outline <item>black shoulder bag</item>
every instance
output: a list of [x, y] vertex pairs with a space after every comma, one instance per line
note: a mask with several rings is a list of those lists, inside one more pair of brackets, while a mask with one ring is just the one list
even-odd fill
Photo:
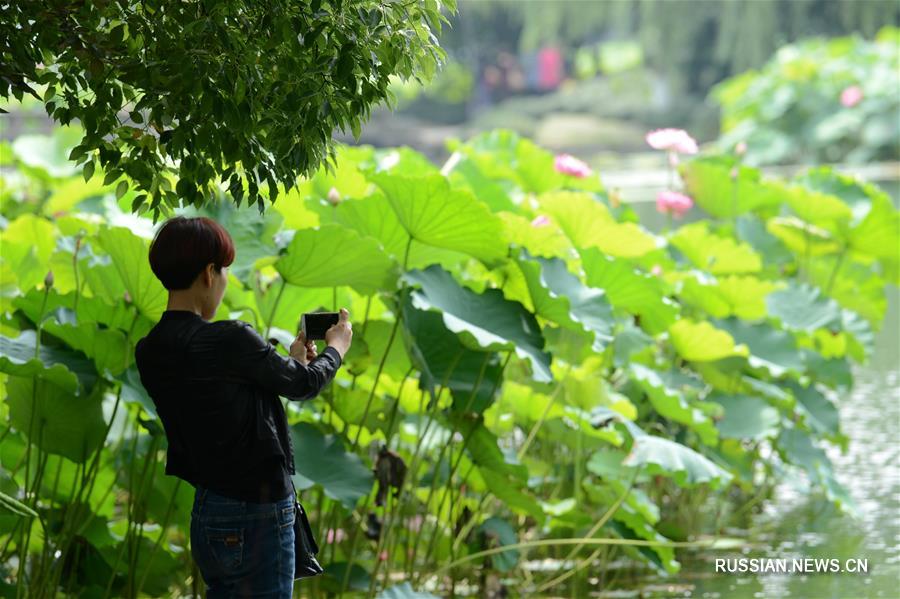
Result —
[[324, 570], [315, 557], [319, 549], [315, 541], [311, 527], [304, 508], [297, 499], [297, 494], [292, 481], [293, 495], [295, 507], [294, 531], [295, 535], [295, 572], [294, 579], [306, 578], [322, 574]]

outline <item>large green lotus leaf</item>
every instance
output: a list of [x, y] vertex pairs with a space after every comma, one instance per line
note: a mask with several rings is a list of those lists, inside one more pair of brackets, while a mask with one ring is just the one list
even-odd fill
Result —
[[778, 431], [781, 417], [777, 409], [761, 398], [742, 394], [734, 395], [728, 395], [717, 392], [710, 396], [710, 400], [718, 402], [724, 409], [724, 418], [716, 424], [721, 438], [751, 439], [755, 440], [774, 437]]
[[[728, 218], [764, 207], [780, 205], [781, 199], [777, 192], [771, 188], [769, 183], [761, 181], [760, 170], [737, 164], [732, 157], [721, 157], [699, 158], [684, 163], [679, 167], [687, 192], [697, 205], [713, 216], [721, 218]], [[731, 178], [734, 170], [737, 177]]]
[[669, 327], [669, 337], [677, 353], [686, 360], [694, 362], [702, 362], [713, 361], [734, 356], [748, 356], [748, 348], [739, 341], [737, 345], [734, 338], [727, 332], [719, 329], [707, 322], [697, 322], [683, 318], [678, 320]]
[[321, 225], [320, 214], [315, 210], [307, 199], [314, 194], [311, 183], [307, 180], [299, 183], [285, 194], [279, 196], [271, 208], [282, 216], [285, 229], [289, 230], [294, 229], [314, 228]]
[[484, 492], [489, 492], [500, 500], [500, 502], [514, 512], [525, 515], [531, 515], [541, 526], [546, 519], [546, 516], [537, 500], [527, 492], [524, 484], [511, 480], [503, 474], [486, 467], [477, 467], [472, 470], [470, 481], [473, 490]]
[[522, 138], [512, 131], [500, 129], [483, 133], [462, 144], [454, 140], [448, 143], [448, 148], [452, 151], [457, 151], [472, 159], [490, 180], [506, 180], [515, 183], [523, 192], [540, 193], [565, 186], [594, 191], [599, 191], [603, 188], [596, 176], [580, 179], [564, 175], [554, 170], [554, 156], [527, 139]]
[[303, 183], [308, 184], [308, 193], [315, 197], [325, 199], [333, 187], [340, 194], [341, 198], [352, 198], [365, 196], [370, 186], [359, 166], [363, 163], [369, 163], [373, 158], [373, 152], [368, 148], [353, 148], [349, 146], [339, 146], [337, 149], [335, 162], [333, 170], [329, 170], [330, 164], [320, 167], [313, 177]]
[[544, 521], [545, 515], [538, 502], [526, 492], [529, 471], [525, 465], [517, 462], [515, 451], [501, 449], [496, 436], [484, 426], [483, 418], [474, 419], [468, 418], [459, 413], [451, 413], [449, 416], [454, 429], [467, 439], [466, 452], [474, 467], [472, 471], [472, 485], [474, 490], [483, 484], [485, 489], [493, 494], [512, 510], [532, 516], [540, 523]]
[[[399, 338], [395, 337], [389, 349], [387, 345], [393, 324], [385, 320], [369, 320], [365, 327], [365, 332], [363, 338], [368, 348], [372, 361], [370, 370], [376, 370], [386, 351], [388, 352], [383, 372], [395, 380], [400, 381], [411, 366], [410, 358], [412, 354], [405, 349], [404, 345]], [[363, 335], [363, 328], [355, 324], [354, 333], [354, 340], [359, 336]]]
[[762, 266], [760, 257], [748, 244], [737, 242], [731, 237], [722, 237], [710, 231], [705, 220], [680, 227], [670, 238], [670, 244], [676, 248], [696, 266], [713, 274], [739, 274], [760, 272]]
[[50, 382], [64, 392], [74, 394], [79, 393], [79, 388], [87, 390], [93, 387], [97, 379], [96, 371], [90, 361], [66, 348], [55, 348], [42, 344], [36, 357], [35, 354], [36, 335], [34, 330], [26, 330], [13, 339], [0, 334], [0, 372], [23, 377], [37, 376]]
[[529, 313], [520, 303], [507, 300], [499, 289], [491, 288], [479, 294], [458, 284], [451, 274], [436, 264], [422, 270], [415, 270], [403, 274], [402, 278], [407, 284], [416, 285], [422, 289], [411, 292], [412, 306], [424, 310], [440, 310], [446, 327], [461, 336], [464, 342], [478, 348], [490, 350], [513, 350], [521, 357], [530, 361], [534, 379], [545, 383], [552, 379], [550, 368], [551, 355], [543, 350], [544, 340], [533, 314]]
[[104, 385], [100, 384], [94, 386], [90, 394], [77, 395], [47, 379], [12, 375], [6, 382], [11, 423], [17, 429], [27, 435], [31, 424], [31, 440], [50, 453], [61, 455], [75, 462], [82, 463], [103, 442], [106, 428], [101, 406], [101, 401]]
[[[573, 322], [594, 335], [593, 350], [600, 352], [613, 338], [612, 332], [615, 322], [611, 307], [603, 290], [586, 286], [581, 280], [567, 269], [565, 262], [558, 258], [532, 258], [524, 248], [518, 264], [527, 280], [532, 299], [538, 313], [562, 326], [570, 326]], [[537, 270], [528, 266], [528, 262], [535, 262], [541, 267]]]
[[438, 174], [439, 170], [425, 155], [407, 146], [393, 148], [377, 148], [369, 159], [362, 161], [358, 161], [359, 166], [371, 181], [373, 173], [387, 172], [394, 175], [409, 176]]
[[[477, 529], [478, 532], [496, 538], [499, 546], [518, 544], [519, 540], [516, 530], [505, 520], [496, 516], [491, 516], [480, 524]], [[511, 549], [492, 556], [492, 564], [499, 572], [507, 572], [515, 567], [519, 559], [520, 553], [517, 549]]]
[[679, 443], [644, 433], [635, 436], [631, 451], [622, 464], [628, 467], [644, 466], [650, 474], [658, 474], [672, 478], [676, 484], [682, 487], [691, 487], [701, 484], [707, 484], [714, 489], [727, 484], [731, 480], [732, 475], [699, 453]]
[[49, 217], [55, 214], [72, 210], [82, 201], [109, 193], [114, 192], [114, 187], [110, 185], [104, 185], [102, 177], [95, 177], [85, 182], [81, 176], [64, 182], [54, 187], [52, 193], [43, 206], [42, 213]]
[[833, 438], [840, 437], [839, 415], [837, 407], [822, 393], [812, 384], [805, 387], [794, 381], [787, 381], [787, 385], [797, 400], [797, 409], [803, 416], [806, 423], [811, 430], [818, 435], [823, 435]]
[[[580, 449], [586, 451], [611, 446], [621, 446], [625, 440], [622, 434], [612, 426], [606, 425], [600, 428], [594, 427], [588, 412], [572, 406], [564, 406], [563, 411], [563, 416], [551, 419], [546, 419], [541, 427], [539, 435], [548, 442], [557, 442], [575, 452]], [[581, 435], [580, 440], [577, 433]]]
[[861, 363], [865, 362], [874, 351], [874, 347], [875, 337], [871, 323], [857, 313], [850, 310], [844, 309], [842, 312], [842, 329], [848, 334], [848, 354], [855, 360]]
[[733, 318], [714, 321], [714, 325], [720, 329], [727, 332], [736, 342], [749, 348], [748, 362], [753, 368], [763, 368], [776, 378], [788, 373], [798, 376], [804, 372], [805, 366], [802, 355], [798, 350], [795, 338], [789, 333], [775, 328], [767, 323], [761, 323], [753, 324]]
[[467, 190], [451, 188], [446, 178], [440, 175], [421, 177], [378, 174], [370, 177], [383, 191], [403, 227], [413, 239], [422, 243], [468, 254], [491, 266], [501, 263], [507, 255], [507, 243], [500, 220], [493, 214]]
[[[63, 295], [57, 294], [51, 290], [44, 304], [44, 293], [33, 289], [26, 296], [17, 298], [13, 302], [36, 324], [44, 308], [43, 329], [66, 342], [68, 346], [81, 351], [93, 361], [98, 372], [106, 371], [113, 376], [118, 376], [133, 361], [133, 353], [123, 330], [131, 332], [133, 339], [138, 339], [146, 333], [149, 320], [140, 316], [136, 319], [132, 312], [121, 302], [114, 309], [99, 298], [81, 297], [77, 307], [78, 316], [70, 306], [74, 307], [74, 292]], [[131, 325], [136, 327], [139, 321], [143, 325], [136, 335]]]
[[615, 337], [613, 344], [614, 351], [613, 360], [615, 367], [621, 367], [630, 363], [638, 354], [646, 356], [651, 355], [655, 348], [654, 339], [633, 323], [624, 321], [621, 326]]
[[526, 218], [518, 214], [503, 211], [496, 214], [502, 221], [507, 240], [519, 246], [527, 248], [532, 255], [548, 257], [566, 257], [572, 255], [574, 250], [570, 241], [562, 231], [551, 223], [544, 223], [540, 220], [534, 224]]
[[702, 442], [708, 445], [715, 445], [718, 439], [718, 434], [715, 426], [711, 419], [699, 409], [690, 404], [681, 390], [670, 388], [657, 371], [636, 363], [629, 366], [633, 376], [647, 395], [656, 412], [672, 421], [680, 423], [697, 432]]
[[527, 385], [510, 380], [503, 383], [500, 396], [497, 401], [485, 414], [486, 421], [490, 415], [511, 416], [515, 422], [534, 423], [543, 417], [546, 421], [555, 418], [562, 418], [565, 414], [564, 404], [547, 394], [534, 389]]
[[612, 306], [626, 310], [640, 317], [640, 325], [651, 334], [662, 333], [673, 322], [678, 313], [678, 305], [666, 297], [663, 282], [658, 278], [636, 269], [626, 260], [606, 256], [594, 247], [579, 250], [588, 286], [604, 290]]
[[895, 262], [900, 260], [900, 211], [894, 208], [890, 198], [883, 194], [873, 196], [871, 208], [863, 221], [853, 228], [849, 235], [849, 246], [859, 252]]
[[44, 322], [43, 329], [66, 342], [69, 346], [84, 353], [93, 361], [99, 373], [107, 373], [113, 376], [119, 376], [133, 361], [132, 345], [127, 342], [126, 334], [118, 330], [97, 328], [96, 323], [78, 323], [74, 313], [70, 309], [60, 308], [54, 311], [54, 317]]
[[327, 224], [314, 229], [302, 229], [297, 231], [283, 256], [275, 263], [275, 267], [287, 282], [302, 287], [319, 287], [350, 286], [365, 295], [380, 289], [393, 289], [396, 283], [397, 271], [396, 263], [387, 256], [375, 239], [360, 236], [357, 232], [339, 225]]
[[[616, 504], [620, 497], [625, 497], [607, 527], [612, 528], [619, 536], [629, 539], [639, 539], [657, 541], [664, 543], [670, 541], [652, 528], [659, 520], [659, 508], [638, 488], [625, 486], [633, 477], [626, 471], [633, 470], [620, 466], [625, 454], [618, 452], [595, 452], [587, 465], [594, 472], [603, 479], [603, 484], [596, 484], [587, 479], [583, 481], [582, 486], [592, 503], [607, 509]], [[631, 548], [633, 553], [641, 554], [659, 568], [674, 572], [678, 570], [679, 564], [674, 559], [674, 548], [665, 546]], [[635, 482], [640, 482], [642, 477], [638, 477]], [[596, 467], [605, 462], [601, 468]]]
[[127, 228], [102, 226], [96, 237], [100, 244], [110, 257], [114, 266], [132, 301], [139, 311], [153, 321], [158, 320], [165, 309], [167, 300], [167, 292], [150, 268], [148, 260], [149, 245], [147, 241], [139, 237]]
[[785, 328], [810, 332], [820, 328], [839, 329], [841, 319], [840, 306], [833, 300], [824, 296], [818, 288], [805, 284], [792, 283], [788, 287], [771, 293], [766, 299], [769, 315], [778, 319]]
[[493, 352], [476, 351], [463, 345], [455, 333], [447, 329], [440, 312], [415, 309], [409, 293], [404, 291], [401, 304], [404, 339], [408, 349], [408, 354], [421, 373], [419, 381], [420, 388], [427, 390], [434, 399], [438, 388], [442, 386], [450, 388], [453, 399], [453, 409], [470, 412], [483, 412], [493, 400], [493, 393], [500, 388], [501, 368], [497, 354]]
[[[606, 526], [615, 530], [618, 535], [625, 539], [654, 541], [655, 542], [665, 543], [670, 540], [660, 533], [629, 505], [623, 503], [614, 513], [612, 519]], [[680, 569], [680, 563], [675, 558], [673, 546], [649, 546], [626, 547], [626, 553], [638, 554], [657, 567], [670, 573], [677, 573]]]
[[813, 224], [841, 237], [845, 235], [853, 215], [851, 208], [838, 197], [806, 188], [801, 186], [782, 183], [772, 183], [773, 186], [777, 186], [780, 194], [796, 215], [805, 222]]
[[121, 384], [121, 399], [128, 403], [133, 403], [139, 405], [155, 420], [157, 417], [156, 405], [147, 392], [140, 379], [140, 375], [136, 366], [133, 364], [116, 378]]
[[326, 306], [328, 311], [332, 309], [333, 289], [322, 287], [302, 287], [276, 280], [263, 294], [256, 287], [252, 293], [261, 319], [262, 326], [277, 327], [295, 335], [299, 330], [300, 317], [303, 313], [316, 311]]
[[[81, 245], [77, 247], [77, 237], [65, 235], [58, 238], [56, 248], [49, 260], [49, 268], [53, 273], [54, 279], [53, 290], [61, 294], [65, 294], [74, 291], [77, 283], [84, 295], [90, 295], [90, 291], [85, 286], [86, 276], [89, 265], [97, 262], [98, 258], [94, 251], [89, 237], [82, 238]], [[102, 256], [110, 265], [111, 261], [108, 256]], [[78, 252], [78, 258], [76, 263], [74, 257], [77, 248]]]
[[133, 341], [144, 337], [155, 324], [145, 316], [135, 311], [134, 307], [121, 301], [111, 304], [102, 298], [82, 295], [76, 300], [76, 292], [57, 293], [55, 286], [46, 295], [46, 303], [44, 303], [45, 294], [43, 290], [32, 289], [23, 296], [13, 299], [13, 305], [24, 313], [35, 324], [40, 317], [42, 305], [44, 310], [43, 315], [45, 320], [51, 313], [56, 313], [60, 310], [72, 311], [78, 324], [90, 324], [102, 328], [115, 329], [130, 334]]
[[767, 221], [766, 226], [768, 232], [776, 237], [791, 251], [799, 257], [812, 256], [810, 257], [822, 256], [839, 252], [841, 248], [840, 243], [826, 230], [811, 224], [806, 223], [798, 218], [791, 216], [776, 217]]
[[[336, 222], [353, 229], [363, 235], [375, 238], [382, 244], [386, 252], [399, 263], [403, 262], [410, 237], [391, 207], [390, 203], [382, 193], [376, 193], [361, 199], [354, 199], [343, 201], [335, 208], [329, 207]], [[434, 263], [451, 266], [468, 260], [468, 255], [461, 252], [432, 246], [413, 239], [409, 246], [409, 252], [406, 264], [407, 269], [424, 267]]]
[[529, 311], [549, 321], [571, 329], [583, 330], [580, 324], [571, 317], [567, 300], [552, 293], [542, 281], [541, 270], [541, 264], [536, 261], [519, 258], [500, 268], [504, 276], [502, 289], [504, 296], [510, 300], [519, 302]]
[[794, 428], [782, 430], [777, 440], [776, 446], [785, 460], [804, 469], [813, 484], [821, 486], [825, 491], [828, 498], [841, 508], [852, 512], [856, 509], [854, 503], [848, 492], [838, 481], [834, 475], [832, 464], [825, 451], [815, 445], [809, 433]]
[[736, 229], [737, 239], [750, 245], [762, 257], [764, 268], [773, 269], [794, 261], [794, 257], [782, 241], [766, 229], [766, 222], [751, 216], [742, 216], [737, 218]]
[[884, 280], [875, 273], [871, 267], [857, 262], [844, 260], [838, 267], [838, 273], [834, 275], [836, 256], [812, 261], [809, 266], [811, 282], [823, 289], [843, 307], [856, 312], [870, 323], [875, 330], [879, 329], [884, 319], [887, 307], [886, 285]]
[[730, 275], [721, 277], [714, 281], [700, 272], [695, 272], [693, 276], [684, 279], [679, 296], [681, 300], [702, 310], [712, 316], [721, 318], [734, 315], [744, 319], [757, 319], [766, 315], [766, 296], [777, 288], [778, 284], [749, 275]]
[[306, 489], [316, 484], [321, 484], [328, 497], [339, 502], [349, 510], [353, 510], [361, 498], [369, 494], [373, 486], [374, 478], [371, 470], [364, 465], [358, 454], [346, 452], [340, 438], [332, 434], [323, 434], [319, 429], [307, 422], [299, 422], [289, 427], [294, 449], [294, 460], [296, 473], [293, 478], [298, 489]]
[[451, 425], [463, 438], [467, 438], [466, 450], [473, 463], [481, 469], [488, 469], [511, 479], [521, 486], [525, 486], [528, 479], [528, 468], [516, 460], [514, 451], [504, 452], [499, 445], [498, 437], [485, 427], [483, 418], [471, 418], [461, 413], [449, 413], [448, 417]]
[[833, 389], [849, 390], [853, 384], [853, 375], [848, 357], [832, 358], [825, 358], [817, 352], [809, 349], [803, 349], [804, 359], [808, 372], [814, 380]]
[[448, 161], [448, 166], [443, 169], [454, 187], [466, 187], [481, 201], [485, 203], [492, 212], [507, 211], [514, 212], [518, 209], [510, 196], [512, 181], [495, 180], [486, 176], [474, 159], [460, 152], [455, 152]]
[[43, 281], [49, 268], [49, 261], [55, 247], [58, 231], [50, 221], [37, 215], [26, 213], [11, 221], [2, 233], [2, 243], [3, 249], [0, 258], [13, 270], [18, 287], [25, 292]]
[[812, 168], [807, 171], [796, 176], [793, 181], [810, 189], [839, 198], [849, 206], [853, 212], [854, 221], [858, 222], [869, 212], [873, 197], [884, 194], [877, 186], [864, 182], [853, 175], [846, 175], [836, 172], [832, 167], [821, 166]]
[[545, 193], [538, 200], [541, 207], [566, 234], [577, 248], [596, 247], [608, 255], [625, 258], [637, 258], [657, 248], [656, 238], [636, 224], [631, 222], [620, 223], [615, 220], [607, 207], [588, 193], [567, 191]]

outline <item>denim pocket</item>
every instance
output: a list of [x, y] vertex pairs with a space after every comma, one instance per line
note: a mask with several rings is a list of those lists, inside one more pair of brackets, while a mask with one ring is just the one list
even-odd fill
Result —
[[205, 526], [204, 531], [212, 554], [223, 569], [233, 569], [239, 567], [243, 560], [244, 534], [244, 528], [228, 528], [209, 526]]
[[279, 526], [283, 529], [293, 528], [295, 518], [295, 505], [291, 505], [288, 507], [284, 507], [278, 508], [278, 520]]

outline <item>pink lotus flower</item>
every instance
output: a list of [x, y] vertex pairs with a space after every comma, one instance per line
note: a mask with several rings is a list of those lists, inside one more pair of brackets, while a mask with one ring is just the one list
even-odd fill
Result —
[[409, 519], [408, 525], [411, 530], [417, 532], [421, 529], [424, 519], [422, 515], [416, 514]]
[[661, 266], [658, 264], [654, 264], [652, 268], [651, 269], [651, 274], [658, 277], [663, 273]]
[[346, 532], [342, 529], [334, 529], [328, 528], [326, 535], [326, 543], [340, 542], [346, 538]]
[[560, 154], [555, 157], [554, 164], [555, 170], [561, 173], [579, 178], [583, 178], [588, 176], [592, 173], [590, 167], [584, 162], [568, 154]]
[[654, 130], [646, 134], [645, 138], [648, 144], [655, 149], [671, 151], [686, 154], [696, 154], [698, 150], [697, 142], [685, 131], [681, 129], [667, 128]]
[[544, 215], [540, 215], [531, 221], [531, 226], [536, 228], [546, 226], [550, 224], [550, 221], [548, 217]]
[[747, 146], [746, 142], [742, 140], [737, 143], [734, 150], [738, 156], [743, 156], [747, 150]]
[[672, 213], [677, 219], [682, 216], [693, 206], [693, 202], [691, 198], [685, 195], [669, 190], [664, 190], [658, 194], [656, 203], [658, 211], [662, 213]]
[[379, 560], [382, 561], [387, 561], [388, 557], [388, 553], [386, 549], [379, 554]]
[[863, 99], [863, 93], [861, 87], [854, 85], [846, 88], [841, 92], [840, 101], [842, 105], [848, 108], [855, 106]]

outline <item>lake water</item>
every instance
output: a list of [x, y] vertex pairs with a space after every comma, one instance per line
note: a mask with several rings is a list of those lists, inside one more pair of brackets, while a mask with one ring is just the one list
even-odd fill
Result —
[[[647, 580], [642, 590], [642, 597], [766, 598], [852, 599], [900, 597], [900, 381], [898, 335], [900, 329], [897, 288], [890, 288], [889, 309], [884, 325], [877, 338], [876, 351], [869, 364], [855, 370], [856, 384], [851, 394], [840, 402], [841, 426], [850, 441], [846, 455], [833, 448], [828, 451], [839, 479], [857, 504], [859, 513], [857, 517], [839, 513], [824, 498], [807, 494], [804, 477], [786, 481], [777, 488], [775, 496], [755, 518], [747, 540], [752, 547], [747, 551], [705, 550], [684, 560], [682, 573], [668, 580], [660, 579]], [[867, 560], [868, 574], [719, 574], [715, 572], [714, 559], [735, 557], [782, 558], [837, 558], [842, 564], [850, 558]]]

